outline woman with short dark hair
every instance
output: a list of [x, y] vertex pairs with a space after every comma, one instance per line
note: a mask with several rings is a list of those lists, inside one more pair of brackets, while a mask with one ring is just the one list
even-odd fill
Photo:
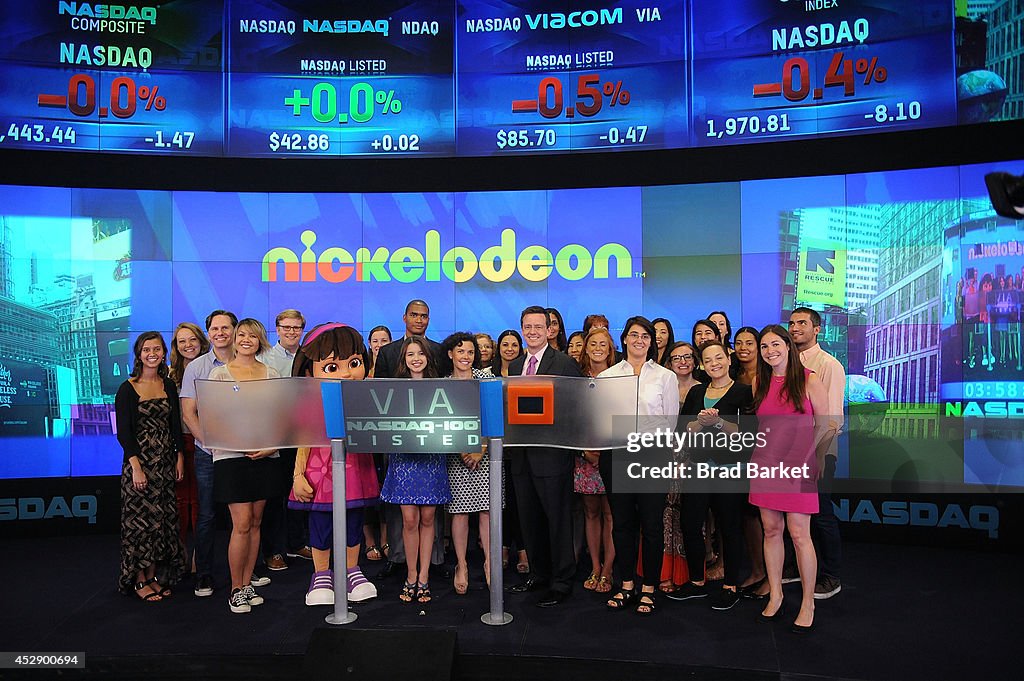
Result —
[[[663, 553], [663, 516], [665, 496], [660, 494], [616, 493], [611, 476], [613, 452], [606, 452], [600, 456], [600, 470], [608, 490], [613, 519], [613, 534], [616, 552], [616, 569], [622, 581], [620, 589], [605, 605], [615, 612], [633, 608], [640, 615], [651, 615], [655, 609], [655, 591], [659, 583]], [[679, 413], [678, 382], [675, 374], [654, 361], [657, 351], [654, 338], [656, 332], [652, 323], [644, 317], [638, 316], [627, 319], [620, 339], [625, 356], [623, 360], [600, 374], [599, 378], [610, 376], [638, 376], [637, 414], [641, 416], [674, 416]], [[639, 593], [635, 591], [638, 533], [642, 538], [643, 583]]]
[[[477, 513], [479, 538], [484, 555], [484, 578], [490, 584], [490, 523], [489, 519], [490, 499], [490, 459], [485, 449], [457, 454], [447, 453], [447, 473], [452, 498], [445, 508], [451, 517], [451, 533], [457, 559], [453, 583], [455, 593], [463, 596], [469, 587], [469, 570], [467, 560], [469, 532], [469, 513]], [[475, 337], [467, 332], [456, 332], [442, 341], [442, 357], [447, 360], [449, 377], [459, 379], [481, 379], [490, 377], [490, 372], [477, 368], [479, 352]]]
[[[705, 585], [705, 540], [702, 532], [709, 508], [713, 510], [716, 524], [721, 540], [724, 565], [724, 582], [721, 589], [712, 594], [711, 607], [716, 610], [727, 610], [735, 605], [739, 597], [737, 590], [743, 551], [742, 518], [746, 497], [744, 493], [710, 490], [706, 488], [688, 490], [684, 487], [681, 497], [681, 524], [690, 580], [668, 596], [674, 600], [686, 600], [709, 595]], [[753, 400], [750, 386], [737, 382], [729, 376], [730, 361], [727, 346], [721, 340], [707, 341], [700, 347], [701, 360], [710, 379], [708, 384], [699, 384], [691, 388], [680, 411], [687, 431], [694, 434], [700, 432], [734, 434], [741, 431], [740, 419], [750, 414]], [[746, 463], [750, 451], [735, 451], [728, 447], [709, 447], [690, 451], [693, 462], [719, 467]]]

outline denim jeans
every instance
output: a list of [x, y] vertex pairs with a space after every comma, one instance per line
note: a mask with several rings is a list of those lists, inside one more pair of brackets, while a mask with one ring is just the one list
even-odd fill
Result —
[[823, 476], [818, 482], [819, 498], [819, 512], [811, 516], [811, 532], [818, 558], [818, 571], [820, 576], [829, 576], [839, 579], [842, 559], [842, 544], [838, 519], [835, 515], [831, 495], [836, 466], [836, 457], [826, 455]]
[[214, 466], [211, 454], [203, 449], [197, 444], [194, 457], [195, 472], [198, 494], [199, 505], [195, 544], [197, 576], [212, 576], [212, 563], [215, 533], [214, 472]]

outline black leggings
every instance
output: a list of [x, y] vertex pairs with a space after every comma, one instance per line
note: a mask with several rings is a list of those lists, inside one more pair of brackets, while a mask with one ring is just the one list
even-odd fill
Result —
[[724, 585], [737, 586], [744, 547], [742, 524], [743, 512], [747, 496], [741, 493], [686, 492], [681, 494], [681, 506], [680, 519], [684, 546], [689, 572], [689, 581], [702, 581], [705, 574], [705, 545], [702, 529], [706, 519], [708, 507], [712, 509], [721, 541], [725, 574]]

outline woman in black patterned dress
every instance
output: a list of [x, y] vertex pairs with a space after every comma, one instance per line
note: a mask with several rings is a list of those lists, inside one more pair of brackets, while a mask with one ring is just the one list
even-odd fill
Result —
[[[177, 391], [174, 382], [167, 375], [166, 346], [159, 332], [151, 331], [140, 335], [134, 345], [134, 367], [129, 379], [120, 386], [115, 399], [117, 436], [124, 452], [121, 488], [122, 507], [121, 522], [121, 558], [119, 588], [124, 594], [133, 591], [139, 599], [148, 602], [158, 601], [171, 596], [170, 586], [175, 585], [185, 571], [184, 551], [180, 540], [175, 483], [183, 478], [183, 444]], [[159, 565], [162, 584], [155, 578]]]

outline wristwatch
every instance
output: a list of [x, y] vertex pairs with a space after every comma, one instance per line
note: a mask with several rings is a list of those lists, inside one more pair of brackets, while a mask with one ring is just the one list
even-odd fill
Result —
[[719, 418], [718, 422], [715, 423], [713, 427], [717, 430], [721, 431], [723, 428], [724, 424], [724, 420], [720, 418]]

